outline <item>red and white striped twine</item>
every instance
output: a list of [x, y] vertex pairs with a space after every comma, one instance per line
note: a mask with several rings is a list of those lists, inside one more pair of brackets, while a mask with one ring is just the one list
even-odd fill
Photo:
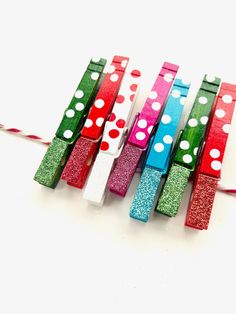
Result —
[[[25, 138], [35, 141], [39, 143], [41, 143], [45, 145], [50, 145], [51, 142], [49, 141], [47, 141], [40, 137], [36, 135], [26, 133], [23, 131], [16, 128], [14, 128], [6, 127], [5, 125], [1, 124], [0, 125], [0, 129]], [[229, 188], [225, 186], [221, 185], [219, 185], [218, 188], [218, 190], [226, 193], [236, 194], [236, 189], [232, 188]]]
[[15, 128], [11, 128], [6, 126], [2, 124], [0, 124], [0, 129], [5, 130], [3, 131], [9, 132], [13, 134], [18, 135], [25, 138], [30, 139], [39, 143], [45, 144], [46, 145], [50, 145], [50, 142], [45, 140], [42, 138], [36, 135], [26, 133], [23, 131], [19, 129]]

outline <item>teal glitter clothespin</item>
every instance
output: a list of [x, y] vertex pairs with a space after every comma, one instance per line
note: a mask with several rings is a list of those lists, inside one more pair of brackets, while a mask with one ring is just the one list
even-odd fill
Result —
[[183, 109], [190, 85], [183, 83], [180, 79], [176, 79], [174, 83], [169, 97], [158, 128], [151, 144], [146, 160], [141, 178], [134, 197], [130, 212], [130, 217], [146, 222], [148, 221], [151, 212], [154, 207], [156, 195], [160, 184], [161, 178], [167, 172], [169, 164], [173, 140], [177, 130], [182, 115]]

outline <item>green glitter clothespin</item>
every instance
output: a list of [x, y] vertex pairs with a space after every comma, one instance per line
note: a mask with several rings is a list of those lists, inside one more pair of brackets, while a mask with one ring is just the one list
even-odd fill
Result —
[[67, 109], [65, 110], [64, 115], [56, 133], [56, 137], [52, 141], [34, 177], [34, 180], [41, 184], [51, 188], [55, 188], [59, 180], [65, 164], [73, 147], [74, 142], [75, 142], [84, 123], [86, 117], [96, 95], [103, 78], [103, 71], [106, 63], [106, 59], [93, 58], [90, 62], [82, 78], [70, 103]]
[[187, 185], [190, 174], [194, 171], [198, 156], [204, 137], [212, 107], [218, 90], [220, 85], [220, 78], [213, 78], [205, 75], [202, 83], [197, 95], [191, 112], [185, 127], [178, 142], [176, 151], [174, 155], [173, 162], [171, 167], [156, 208], [156, 211], [171, 217], [176, 216], [182, 200], [184, 190]]

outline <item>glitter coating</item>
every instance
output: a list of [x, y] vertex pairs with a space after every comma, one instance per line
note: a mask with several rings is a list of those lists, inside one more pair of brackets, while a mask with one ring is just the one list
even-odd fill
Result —
[[54, 138], [47, 151], [33, 179], [41, 184], [51, 188], [55, 188], [60, 178], [61, 173], [63, 169], [63, 167], [68, 157], [70, 150], [71, 145], [60, 139], [56, 138]]
[[72, 152], [64, 169], [62, 173], [61, 179], [67, 181], [68, 184], [74, 186], [78, 188], [83, 188], [91, 166], [93, 162], [99, 147], [99, 142], [94, 142], [90, 140], [83, 137], [80, 137], [77, 141]]
[[210, 218], [218, 183], [218, 179], [203, 174], [199, 174], [196, 179], [193, 192], [191, 198], [190, 204], [187, 213], [185, 225], [194, 228], [202, 230], [208, 228]]
[[160, 183], [161, 177], [163, 173], [160, 171], [156, 169], [149, 167], [145, 167], [138, 185], [133, 201], [130, 211], [130, 217], [140, 220], [144, 222], [147, 222], [150, 216], [151, 211], [153, 208], [155, 204], [155, 197]]
[[182, 195], [183, 197], [184, 190], [187, 185], [189, 176], [190, 176], [191, 171], [188, 169], [179, 165], [175, 164], [173, 164], [171, 168], [163, 190], [158, 203], [156, 210], [161, 213], [171, 217], [176, 216], [177, 213], [182, 200]]
[[124, 197], [125, 196], [131, 182], [142, 153], [143, 151], [137, 147], [129, 144], [127, 143], [124, 148], [120, 156], [108, 181], [108, 189], [112, 192]]

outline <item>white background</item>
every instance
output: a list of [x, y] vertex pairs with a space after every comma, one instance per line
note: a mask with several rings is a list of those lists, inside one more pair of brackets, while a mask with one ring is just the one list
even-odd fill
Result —
[[[56, 190], [41, 187], [32, 178], [46, 150], [44, 146], [0, 131], [0, 313], [48, 314], [101, 313], [211, 313], [216, 312], [235, 313], [235, 273], [236, 257], [235, 253], [236, 219], [235, 197], [217, 192], [209, 230], [201, 232], [185, 228], [184, 223], [190, 185], [186, 192], [182, 206], [177, 217], [173, 220], [157, 214], [146, 224], [129, 220], [128, 213], [138, 176], [134, 180], [126, 198], [109, 197], [102, 209], [91, 206], [83, 200], [81, 191], [67, 186], [62, 181]], [[198, 89], [203, 75], [208, 73], [220, 76], [225, 82], [236, 83], [235, 9], [233, 1], [173, 1], [52, 1], [0, 0], [0, 123], [19, 128], [51, 139], [91, 56], [101, 56], [110, 59], [115, 54], [129, 56], [143, 71], [143, 81], [136, 107], [140, 107], [163, 62], [167, 61], [179, 64], [181, 68], [178, 76], [189, 79], [192, 83], [187, 112]], [[222, 183], [236, 187], [235, 147], [236, 115], [234, 129], [229, 139], [222, 176]]]

